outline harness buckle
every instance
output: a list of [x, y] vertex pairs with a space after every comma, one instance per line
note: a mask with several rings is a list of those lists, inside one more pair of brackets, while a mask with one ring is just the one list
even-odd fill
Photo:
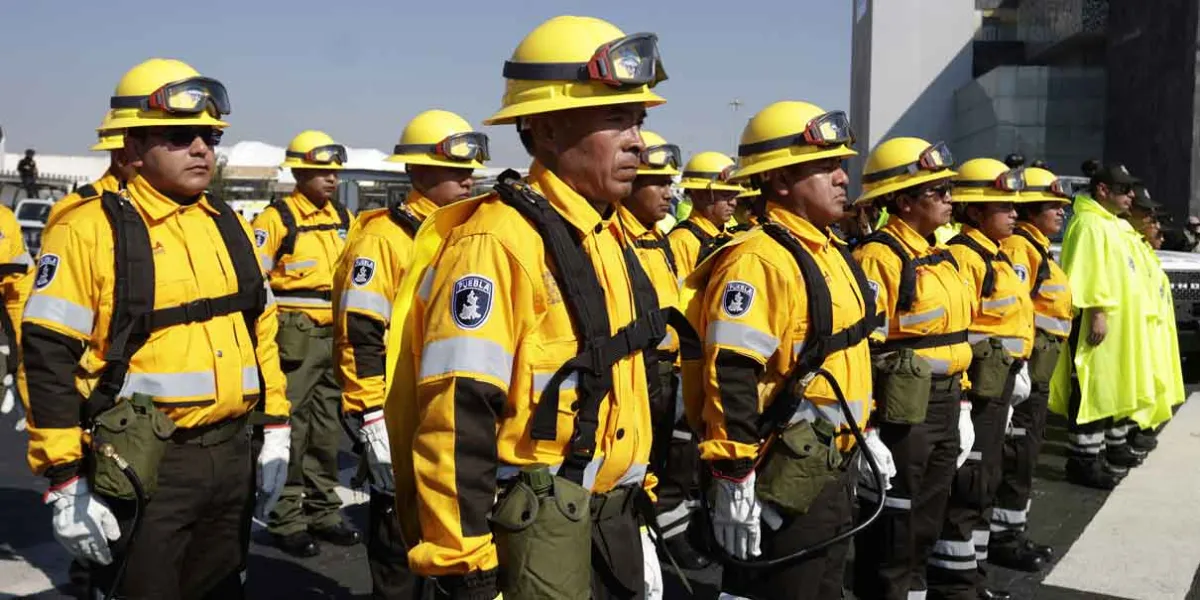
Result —
[[194, 301], [181, 305], [185, 316], [186, 322], [193, 323], [205, 322], [212, 319], [214, 315], [212, 306], [211, 299], [206, 298]]

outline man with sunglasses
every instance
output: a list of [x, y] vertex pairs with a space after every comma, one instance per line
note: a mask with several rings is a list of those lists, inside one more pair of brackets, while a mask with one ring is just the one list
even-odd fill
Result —
[[414, 259], [414, 238], [423, 221], [438, 208], [471, 196], [474, 169], [482, 168], [489, 157], [486, 134], [474, 131], [461, 116], [444, 110], [429, 110], [413, 118], [405, 127], [389, 161], [403, 163], [413, 186], [405, 201], [359, 215], [334, 274], [334, 344], [338, 375], [343, 387], [342, 412], [355, 428], [355, 441], [361, 445], [370, 479], [370, 500], [367, 539], [367, 552], [372, 582], [372, 598], [380, 599], [419, 598], [419, 583], [408, 568], [406, 543], [415, 544], [418, 534], [414, 523], [402, 523], [396, 508], [397, 495], [408, 505], [416, 503], [411, 476], [394, 482], [391, 445], [384, 419], [386, 343], [393, 305], [404, 277]]
[[[224, 86], [177, 60], [151, 59], [129, 70], [117, 85], [104, 131], [124, 131], [124, 157], [137, 172], [116, 191], [66, 209], [46, 231], [32, 291], [23, 315], [24, 358], [30, 413], [29, 463], [49, 479], [55, 537], [91, 567], [92, 595], [108, 592], [123, 569], [116, 595], [124, 598], [197, 597], [241, 598], [254, 491], [249, 416], [256, 409], [268, 426], [258, 464], [259, 511], [267, 509], [282, 486], [288, 458], [289, 412], [275, 339], [278, 313], [265, 282], [249, 227], [226, 203], [205, 193], [215, 168], [214, 150], [230, 108]], [[150, 495], [148, 503], [133, 499], [146, 493], [127, 489], [128, 478], [112, 471], [123, 463], [111, 457], [116, 450]]]
[[1066, 351], [1072, 360], [1061, 360], [1051, 382], [1049, 411], [1068, 417], [1068, 438], [1070, 453], [1066, 466], [1066, 479], [1074, 484], [1101, 489], [1113, 489], [1132, 466], [1140, 465], [1141, 457], [1127, 446], [1125, 418], [1154, 400], [1141, 391], [1138, 369], [1129, 369], [1130, 357], [1144, 352], [1146, 331], [1143, 310], [1147, 284], [1136, 259], [1135, 232], [1120, 216], [1130, 212], [1136, 180], [1122, 164], [1112, 163], [1101, 165], [1091, 177], [1089, 192], [1076, 195], [1074, 212], [1063, 237], [1061, 263], [1069, 281], [1075, 315]]
[[334, 270], [352, 222], [349, 212], [334, 200], [339, 173], [347, 159], [346, 149], [325, 133], [311, 130], [296, 135], [287, 148], [281, 168], [290, 169], [297, 183], [294, 192], [270, 205], [253, 220], [255, 238], [280, 312], [278, 339], [281, 366], [288, 379], [287, 391], [292, 407], [292, 442], [287, 483], [270, 517], [268, 528], [280, 548], [292, 556], [309, 557], [320, 553], [318, 539], [343, 547], [357, 544], [362, 536], [344, 522], [336, 489], [338, 482], [338, 449], [342, 432], [340, 421], [341, 391], [333, 369], [332, 292]]
[[691, 202], [691, 211], [686, 219], [675, 226], [668, 236], [678, 273], [684, 277], [719, 244], [728, 239], [726, 228], [730, 225], [737, 203], [736, 197], [745, 191], [743, 187], [729, 182], [728, 178], [734, 167], [734, 161], [720, 152], [706, 151], [697, 154], [690, 159], [684, 168], [679, 185], [684, 190]]
[[[410, 565], [419, 575], [437, 577], [438, 596], [471, 599], [496, 597], [661, 598], [659, 565], [642, 520], [653, 431], [646, 365], [666, 332], [662, 321], [653, 317], [659, 301], [612, 212], [632, 193], [644, 144], [639, 133], [647, 108], [665, 102], [650, 89], [665, 77], [654, 34], [626, 34], [608, 22], [590, 17], [559, 16], [542, 23], [523, 39], [504, 66], [506, 85], [502, 108], [484, 123], [514, 125], [533, 162], [525, 179], [512, 170], [501, 174], [493, 194], [447, 206], [423, 225], [418, 247], [432, 234], [442, 238], [429, 266], [413, 265], [423, 275], [412, 300], [411, 357], [415, 378], [390, 380], [388, 427], [414, 426], [412, 452], [393, 452], [398, 480], [409, 467], [415, 474], [422, 539], [409, 553]], [[399, 423], [391, 415], [410, 406], [422, 417], [415, 423]]]
[[[883, 141], [868, 157], [862, 178], [865, 192], [855, 203], [888, 210], [888, 220], [882, 228], [859, 242], [854, 254], [863, 269], [884, 318], [872, 334], [872, 359], [875, 372], [875, 412], [871, 437], [882, 442], [896, 465], [880, 518], [856, 538], [854, 589], [858, 597], [903, 600], [926, 591], [926, 563], [938, 538], [956, 470], [971, 449], [974, 432], [969, 410], [961, 410], [962, 382], [972, 357], [966, 331], [971, 319], [972, 295], [947, 248], [930, 242], [936, 229], [952, 221], [951, 186], [953, 157], [944, 143], [931, 144], [918, 138], [902, 137]], [[879, 502], [878, 485], [868, 476], [860, 478], [858, 493], [861, 515], [871, 515]]]
[[[843, 572], [850, 543], [846, 533], [853, 525], [853, 492], [857, 469], [850, 457], [854, 444], [851, 427], [864, 428], [871, 409], [870, 359], [867, 340], [876, 313], [865, 277], [830, 228], [845, 216], [847, 177], [841, 161], [856, 154], [848, 145], [854, 140], [844, 112], [828, 112], [807, 102], [785, 101], [770, 105], [751, 119], [741, 135], [734, 181], [751, 180], [765, 204], [758, 227], [727, 242], [686, 279], [682, 297], [691, 299], [688, 312], [704, 343], [701, 372], [684, 386], [689, 418], [701, 434], [702, 479], [710, 484], [709, 529], [700, 533], [715, 541], [712, 551], [725, 554], [721, 596], [757, 599], [841, 599]], [[797, 561], [793, 555], [816, 544], [834, 542], [825, 548]]]

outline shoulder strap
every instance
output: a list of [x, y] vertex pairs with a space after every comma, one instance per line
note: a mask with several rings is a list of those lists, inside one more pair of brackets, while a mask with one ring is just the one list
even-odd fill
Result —
[[[242, 313], [252, 344], [257, 347], [256, 323], [266, 304], [266, 291], [257, 255], [236, 214], [227, 204], [215, 197], [209, 197], [210, 203], [219, 212], [213, 219], [228, 252], [238, 284], [238, 291], [225, 296], [199, 299], [179, 306], [155, 310], [155, 269], [148, 228], [132, 203], [111, 192], [105, 192], [101, 198], [102, 207], [112, 229], [114, 246], [114, 284], [109, 346], [103, 369], [85, 407], [85, 423], [89, 423], [115, 402], [127, 375], [130, 361], [155, 331], [182, 324], [206, 321], [236, 312]], [[260, 391], [265, 389], [260, 368]]]
[[996, 261], [1010, 262], [1002, 252], [992, 253], [968, 235], [960, 233], [947, 242], [948, 244], [965, 246], [975, 252], [981, 259], [985, 266], [985, 276], [982, 283], [982, 297], [991, 297], [995, 291], [995, 270], [992, 263]]
[[948, 251], [936, 249], [931, 254], [914, 259], [894, 236], [882, 229], [869, 235], [859, 243], [860, 247], [872, 243], [879, 243], [890, 249], [901, 261], [901, 276], [897, 299], [897, 310], [903, 312], [910, 311], [916, 298], [917, 268], [923, 266], [931, 266], [944, 262], [951, 262], [957, 269], [957, 264], [953, 257]]
[[88, 183], [78, 188], [76, 192], [82, 199], [92, 199], [100, 197], [100, 193], [93, 184]]
[[280, 199], [268, 205], [273, 208], [278, 212], [282, 224], [285, 230], [285, 234], [280, 243], [273, 258], [273, 263], [278, 263], [281, 257], [294, 252], [297, 233], [297, 226], [294, 214], [284, 199]]
[[677, 275], [677, 268], [675, 264], [674, 256], [668, 240], [665, 238], [651, 240], [639, 239], [634, 241], [637, 247], [645, 249], [660, 249], [664, 254], [669, 267], [672, 273]]
[[703, 230], [694, 222], [690, 220], [684, 220], [676, 224], [672, 231], [682, 229], [690, 232], [700, 241], [702, 246], [706, 245], [712, 241], [713, 237]]
[[1039, 255], [1039, 263], [1037, 267], [1034, 281], [1030, 293], [1030, 297], [1036, 297], [1045, 281], [1048, 280], [1051, 274], [1049, 262], [1051, 259], [1045, 248], [1028, 232], [1020, 228], [1016, 228], [1014, 233], [1026, 239], [1037, 251]]
[[388, 208], [388, 215], [394, 222], [412, 236], [415, 236], [421, 225], [421, 221], [406, 207], [400, 202], [392, 203]]

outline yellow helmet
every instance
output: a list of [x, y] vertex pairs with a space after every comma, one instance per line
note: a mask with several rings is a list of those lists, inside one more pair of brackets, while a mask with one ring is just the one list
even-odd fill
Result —
[[229, 125], [219, 118], [230, 113], [229, 97], [223, 84], [214, 79], [204, 77], [188, 64], [174, 59], [152, 58], [132, 68], [120, 79], [110, 100], [111, 116], [101, 128], [108, 130], [155, 126], [199, 125], [223, 128]]
[[744, 191], [735, 197], [739, 199], [748, 198], [752, 198], [757, 197], [761, 195], [761, 190], [754, 188], [745, 188], [745, 191]]
[[467, 121], [453, 112], [435, 109], [426, 111], [412, 118], [405, 127], [398, 143], [387, 160], [408, 164], [470, 169], [481, 169], [490, 157], [487, 134], [474, 131]]
[[952, 200], [957, 203], [988, 202], [1015, 202], [1019, 200], [1019, 193], [1025, 187], [1024, 168], [1010, 169], [1004, 162], [990, 158], [977, 158], [966, 161], [958, 169], [958, 174], [953, 178]]
[[292, 139], [285, 153], [285, 159], [280, 168], [307, 169], [341, 170], [347, 160], [347, 151], [345, 147], [335, 142], [330, 136], [323, 132], [314, 130], [306, 130]]
[[951, 178], [957, 173], [951, 169], [954, 161], [951, 153], [944, 143], [931, 144], [923, 139], [912, 137], [900, 137], [889, 139], [879, 144], [867, 159], [862, 176], [863, 193], [854, 203], [860, 204], [889, 194], [925, 183]]
[[734, 161], [724, 154], [713, 151], [707, 151], [696, 154], [689, 160], [684, 168], [679, 186], [684, 189], [695, 190], [718, 190], [742, 192], [746, 189], [739, 185], [728, 182], [735, 167]]
[[849, 146], [854, 140], [848, 119], [843, 111], [826, 111], [812, 104], [798, 101], [781, 101], [770, 105], [751, 118], [742, 133], [738, 150], [739, 164], [732, 176], [738, 180], [791, 165], [829, 158], [842, 158], [858, 155]]
[[91, 151], [105, 151], [118, 150], [124, 148], [124, 130], [107, 130], [106, 126], [111, 120], [115, 111], [110, 110], [105, 116], [100, 127], [97, 130], [99, 141], [91, 147]]
[[681, 153], [678, 145], [670, 144], [657, 133], [642, 129], [641, 136], [644, 147], [637, 172], [638, 175], [664, 175], [673, 176], [681, 174], [678, 168], [681, 163]]
[[506, 86], [501, 109], [483, 122], [488, 125], [513, 123], [519, 117], [576, 108], [640, 102], [648, 107], [662, 104], [666, 101], [649, 89], [666, 78], [657, 49], [657, 39], [654, 34], [644, 33], [629, 35], [604, 20], [589, 17], [557, 16], [541, 24], [523, 39], [504, 66]]
[[1044, 202], [1054, 202], [1071, 203], [1071, 198], [1061, 180], [1052, 172], [1044, 168], [1031, 167], [1024, 170], [1026, 184], [1016, 201], [1021, 203]]

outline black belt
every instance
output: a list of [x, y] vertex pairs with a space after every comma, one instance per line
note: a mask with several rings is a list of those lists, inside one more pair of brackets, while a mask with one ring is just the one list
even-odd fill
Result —
[[239, 433], [248, 430], [249, 412], [240, 416], [219, 422], [186, 429], [178, 428], [171, 437], [172, 442], [182, 444], [197, 444], [203, 446], [215, 446], [229, 441]]

